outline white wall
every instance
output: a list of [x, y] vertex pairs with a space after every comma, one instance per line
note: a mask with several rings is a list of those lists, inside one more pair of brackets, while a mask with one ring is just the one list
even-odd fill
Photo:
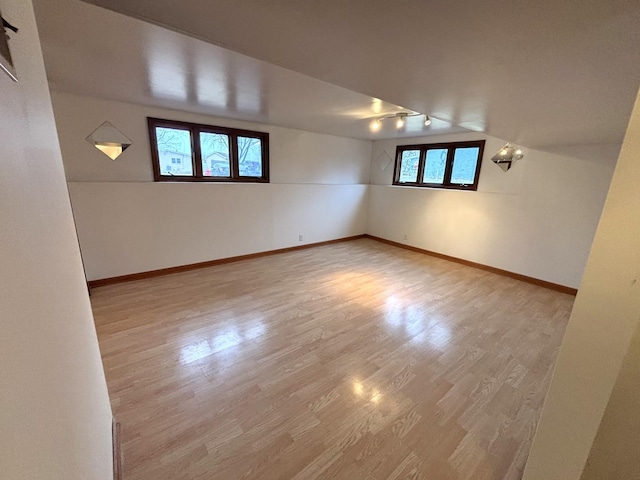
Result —
[[[364, 233], [366, 213], [366, 185], [279, 185], [265, 184], [243, 185], [224, 185], [161, 183], [85, 183], [69, 183], [88, 279], [97, 279], [194, 263], [356, 235]], [[304, 234], [304, 242], [298, 242], [298, 234]]]
[[[316, 242], [362, 234], [366, 231], [367, 184], [370, 166], [371, 142], [319, 134], [267, 125], [249, 123], [65, 94], [55, 93], [53, 102], [64, 161], [88, 279], [92, 280]], [[153, 183], [153, 178], [146, 121], [147, 116], [266, 131], [270, 133], [270, 184], [233, 184]], [[117, 161], [111, 161], [85, 141], [85, 137], [107, 119], [134, 141], [132, 145]], [[298, 234], [304, 235], [304, 241], [299, 243]]]
[[21, 29], [11, 42], [20, 83], [13, 83], [0, 72], [0, 265], [0, 477], [4, 480], [106, 480], [112, 478], [111, 437], [111, 411], [88, 297], [74, 227], [31, 0], [1, 0], [2, 15]]
[[[481, 134], [469, 133], [443, 136], [380, 141], [374, 142], [369, 199], [368, 233], [383, 238], [571, 287], [577, 287], [580, 281], [619, 150], [617, 145], [573, 147], [554, 152], [524, 149], [525, 158], [505, 173], [489, 160], [507, 141]], [[486, 139], [478, 192], [392, 186], [393, 161], [383, 170], [385, 154], [394, 159], [396, 145]]]
[[[579, 284], [620, 146], [614, 145], [575, 147], [553, 152], [525, 150], [526, 157], [505, 174], [489, 159], [506, 141], [476, 133], [370, 142], [282, 128], [59, 93], [53, 93], [54, 110], [88, 278], [92, 280], [298, 245], [299, 233], [309, 243], [365, 233], [572, 287]], [[224, 125], [270, 132], [271, 152], [271, 183], [267, 185], [207, 184], [167, 184], [153, 183], [146, 116]], [[385, 153], [393, 159], [398, 144], [465, 140], [483, 138], [487, 141], [478, 192], [468, 192], [391, 186], [393, 161], [384, 170], [379, 167]], [[111, 161], [86, 142], [85, 137], [107, 119], [132, 139], [134, 144], [117, 161]]]
[[640, 480], [640, 456], [638, 452], [638, 441], [640, 434], [640, 322], [636, 329], [611, 395], [610, 399], [588, 458], [581, 480]]
[[[637, 189], [640, 184], [640, 98], [639, 94], [625, 138], [585, 271], [560, 351], [556, 367], [524, 474], [523, 480], [572, 480], [580, 478], [616, 381], [620, 381], [617, 398], [612, 398], [612, 408], [616, 409], [633, 403], [633, 397], [640, 387], [638, 377], [628, 378], [634, 369], [621, 371], [626, 353], [628, 362], [638, 362], [637, 348], [628, 349], [632, 338], [640, 323], [640, 196]], [[635, 459], [627, 459], [619, 452], [607, 461], [624, 460], [625, 464], [619, 466], [619, 473], [633, 467], [638, 454], [638, 440], [631, 431], [620, 431], [618, 441], [633, 438], [633, 445], [624, 447]], [[629, 418], [629, 426], [638, 424], [638, 405], [634, 404], [635, 410], [615, 412], [609, 420]], [[633, 478], [624, 476], [609, 476], [610, 479]], [[597, 444], [595, 454], [603, 454], [597, 450], [604, 445]]]

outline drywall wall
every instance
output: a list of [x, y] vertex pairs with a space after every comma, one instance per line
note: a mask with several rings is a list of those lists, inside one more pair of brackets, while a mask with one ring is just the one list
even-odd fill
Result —
[[[572, 287], [579, 283], [618, 153], [618, 145], [575, 147], [549, 152], [525, 149], [526, 157], [505, 174], [489, 160], [506, 141], [476, 133], [369, 142], [263, 125], [59, 93], [53, 94], [53, 105], [89, 280], [298, 245], [298, 234], [304, 234], [304, 244], [365, 233]], [[270, 185], [172, 184], [153, 184], [146, 116], [224, 125], [270, 132], [271, 152], [271, 181]], [[478, 192], [461, 192], [391, 186], [396, 144], [481, 139], [487, 140]], [[106, 119], [113, 123], [135, 142], [117, 161], [110, 161], [84, 139]]]
[[[640, 321], [640, 226], [640, 196], [637, 189], [640, 184], [640, 95], [631, 118], [580, 287], [560, 350], [557, 363], [524, 474], [523, 480], [574, 480], [580, 477], [608, 403], [614, 408], [621, 404], [615, 396], [609, 401], [616, 380], [620, 379], [618, 394], [624, 395], [630, 379], [636, 391], [640, 388], [637, 377], [629, 379], [627, 369], [619, 376], [625, 355], [629, 351], [628, 361], [638, 361], [636, 346], [628, 348]], [[633, 451], [637, 459], [637, 436], [624, 452]], [[620, 432], [620, 439], [627, 438], [628, 432]], [[608, 462], [625, 456], [613, 456]], [[634, 459], [622, 459], [630, 465]], [[636, 403], [633, 415], [638, 415]], [[616, 418], [625, 413], [617, 411]]]
[[74, 227], [31, 0], [1, 0], [0, 5], [4, 17], [19, 27], [19, 34], [12, 35], [11, 46], [20, 82], [14, 83], [0, 71], [0, 226], [0, 477], [4, 480], [106, 480], [112, 478], [111, 435], [111, 411]]
[[[271, 184], [217, 185], [162, 183], [73, 183], [69, 185], [88, 278], [92, 280], [188, 264], [346, 237], [365, 233], [367, 185], [275, 185]], [[299, 234], [305, 235], [302, 242], [297, 239]]]
[[[274, 184], [367, 184], [369, 179], [371, 142], [315, 133], [269, 125], [201, 115], [175, 110], [162, 109], [75, 95], [53, 91], [52, 99], [67, 178], [70, 182], [148, 182], [153, 181], [146, 116], [267, 132], [270, 134], [270, 181]], [[134, 142], [117, 161], [111, 161], [84, 140], [107, 119]]]
[[[578, 287], [617, 157], [619, 145], [570, 147], [552, 152], [524, 149], [525, 158], [505, 173], [489, 159], [507, 142], [482, 134], [462, 134], [395, 140], [376, 141], [373, 146], [368, 216], [368, 234], [571, 287]], [[396, 145], [458, 141], [484, 139], [486, 143], [478, 188], [477, 192], [391, 186]]]
[[[88, 279], [92, 280], [329, 240], [365, 233], [367, 194], [372, 142], [263, 125], [59, 93], [54, 93], [53, 103], [69, 187]], [[232, 184], [154, 183], [153, 179], [146, 116], [265, 131], [270, 133], [270, 184]], [[117, 161], [112, 161], [86, 142], [85, 137], [106, 120], [110, 121], [134, 142]]]
[[640, 323], [636, 328], [632, 342], [626, 354], [622, 368], [618, 377], [587, 461], [581, 480], [640, 480], [640, 458], [638, 441], [640, 434]]

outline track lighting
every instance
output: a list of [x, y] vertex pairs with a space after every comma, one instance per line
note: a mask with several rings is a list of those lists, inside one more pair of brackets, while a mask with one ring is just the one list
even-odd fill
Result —
[[394, 119], [396, 128], [400, 129], [406, 126], [406, 117], [424, 116], [424, 125], [427, 126], [431, 125], [432, 121], [429, 115], [413, 112], [398, 112], [398, 113], [386, 115], [373, 119], [370, 123], [370, 129], [372, 132], [376, 132], [380, 130], [382, 126], [382, 121], [389, 119]]

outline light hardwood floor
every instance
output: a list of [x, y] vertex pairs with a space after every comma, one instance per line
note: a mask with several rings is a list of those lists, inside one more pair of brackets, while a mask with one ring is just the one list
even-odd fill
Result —
[[364, 239], [96, 289], [92, 301], [113, 411], [122, 428], [125, 480], [240, 479], [520, 479], [574, 297], [468, 267]]

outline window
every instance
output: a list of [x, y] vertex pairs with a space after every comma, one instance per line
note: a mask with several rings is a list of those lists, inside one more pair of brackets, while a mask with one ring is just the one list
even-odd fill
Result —
[[268, 133], [158, 119], [148, 118], [148, 122], [155, 181], [256, 182], [269, 182], [269, 137]]
[[393, 184], [420, 187], [427, 187], [468, 190], [477, 190], [477, 188], [485, 140], [478, 141], [432, 144], [398, 146], [397, 150]]

